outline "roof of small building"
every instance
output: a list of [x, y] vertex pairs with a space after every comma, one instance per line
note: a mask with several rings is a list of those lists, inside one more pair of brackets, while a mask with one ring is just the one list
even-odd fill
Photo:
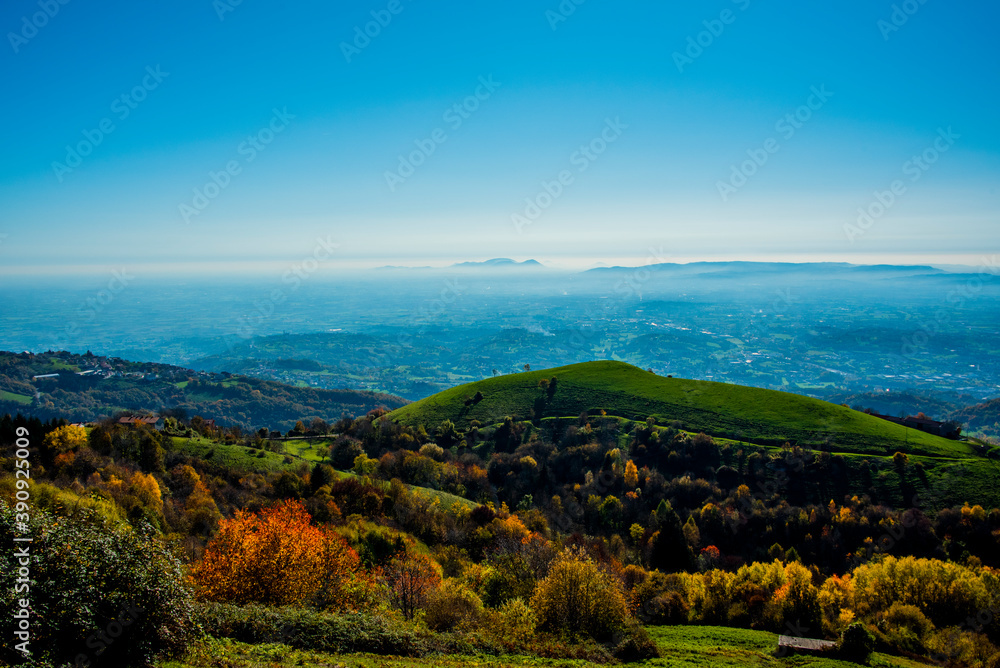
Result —
[[787, 647], [795, 649], [817, 651], [823, 651], [835, 648], [836, 642], [819, 639], [814, 639], [780, 635], [778, 643], [779, 647]]

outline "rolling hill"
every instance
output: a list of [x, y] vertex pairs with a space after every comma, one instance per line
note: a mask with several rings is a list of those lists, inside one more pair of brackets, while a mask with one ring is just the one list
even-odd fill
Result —
[[42, 419], [63, 418], [73, 422], [93, 421], [121, 411], [154, 412], [167, 408], [216, 420], [220, 426], [238, 426], [244, 429], [269, 428], [287, 430], [298, 421], [318, 417], [328, 421], [336, 420], [346, 413], [357, 416], [381, 406], [391, 409], [404, 405], [406, 400], [396, 396], [372, 392], [301, 387], [226, 373], [200, 372], [164, 364], [132, 362], [115, 358], [59, 352], [37, 354], [0, 352], [0, 415], [7, 413], [38, 417]]
[[[654, 416], [661, 425], [679, 420], [683, 429], [770, 445], [785, 443], [840, 451], [884, 455], [899, 451], [941, 457], [960, 457], [974, 453], [968, 444], [935, 436], [897, 425], [839, 405], [785, 392], [713, 382], [662, 377], [623, 362], [596, 361], [497, 377], [457, 386], [395, 410], [390, 417], [405, 424], [435, 427], [446, 419], [465, 429], [474, 419], [483, 424], [494, 424], [509, 416], [519, 419], [574, 417], [584, 412], [593, 414], [603, 410], [609, 415], [632, 419]], [[540, 388], [540, 380], [557, 378], [555, 392]], [[477, 392], [483, 397], [475, 402]]]

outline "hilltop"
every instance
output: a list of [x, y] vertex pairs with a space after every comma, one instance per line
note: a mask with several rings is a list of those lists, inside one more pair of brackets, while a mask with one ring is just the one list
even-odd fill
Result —
[[[485, 425], [503, 421], [507, 415], [520, 420], [554, 417], [575, 417], [583, 413], [596, 414], [603, 411], [612, 416], [634, 419], [656, 418], [661, 425], [677, 421], [684, 430], [768, 445], [792, 444], [833, 450], [883, 455], [898, 450], [915, 454], [952, 457], [972, 454], [970, 445], [909, 429], [836, 404], [786, 392], [714, 382], [664, 377], [618, 361], [597, 361], [503, 376], [457, 386], [395, 410], [390, 417], [404, 424], [435, 427], [446, 419], [465, 429], [474, 419]], [[555, 388], [542, 389], [539, 382], [556, 378]]]

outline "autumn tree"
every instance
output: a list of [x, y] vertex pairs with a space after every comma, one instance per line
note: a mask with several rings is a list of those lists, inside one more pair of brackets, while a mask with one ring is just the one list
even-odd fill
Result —
[[380, 569], [379, 578], [387, 585], [394, 603], [408, 620], [413, 618], [417, 610], [424, 606], [429, 594], [441, 584], [441, 577], [438, 565], [425, 555], [407, 551], [393, 559]]
[[581, 549], [568, 548], [556, 558], [547, 577], [539, 583], [531, 600], [531, 608], [537, 613], [539, 629], [570, 635], [583, 634], [598, 640], [607, 640], [624, 627], [629, 617], [629, 608], [620, 580], [603, 569]]
[[320, 607], [335, 609], [349, 607], [350, 595], [360, 564], [358, 555], [339, 534], [331, 529], [312, 525], [310, 516], [300, 502], [288, 501], [255, 514], [239, 510], [232, 519], [220, 521], [218, 534], [208, 545], [201, 561], [195, 565], [192, 577], [201, 598], [244, 605], [253, 602], [271, 605], [299, 605], [316, 602]]
[[59, 454], [74, 450], [88, 443], [88, 436], [86, 431], [83, 427], [74, 425], [67, 425], [58, 428], [50, 432], [45, 436], [44, 441], [45, 446], [55, 453]]
[[635, 464], [631, 459], [625, 464], [624, 477], [624, 483], [626, 488], [633, 491], [638, 485], [638, 471]]
[[209, 533], [215, 526], [222, 516], [215, 501], [210, 492], [198, 473], [189, 465], [177, 466], [170, 474], [178, 486], [178, 491], [187, 496], [183, 506], [184, 516], [191, 529], [203, 534]]

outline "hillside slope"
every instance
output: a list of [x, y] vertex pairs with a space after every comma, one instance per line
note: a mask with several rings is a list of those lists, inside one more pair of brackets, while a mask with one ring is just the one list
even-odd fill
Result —
[[[603, 410], [611, 415], [633, 419], [657, 418], [660, 424], [680, 420], [684, 429], [767, 444], [791, 444], [881, 455], [898, 450], [935, 456], [957, 457], [973, 453], [969, 445], [908, 429], [845, 407], [807, 397], [778, 391], [712, 382], [662, 377], [619, 361], [596, 361], [487, 379], [453, 388], [395, 410], [390, 417], [405, 424], [435, 427], [447, 418], [463, 429], [474, 419], [483, 424], [496, 423], [509, 416], [519, 419], [568, 416]], [[540, 380], [557, 378], [555, 392], [540, 388]], [[472, 401], [478, 391], [484, 396], [479, 402]]]
[[966, 426], [966, 431], [977, 432], [996, 438], [1000, 438], [1000, 398], [996, 398], [973, 406], [965, 407], [951, 414], [950, 419], [961, 422]]
[[164, 364], [131, 362], [115, 358], [55, 352], [34, 355], [0, 352], [0, 413], [22, 414], [46, 419], [57, 417], [75, 421], [91, 421], [122, 411], [158, 411], [163, 408], [180, 409], [188, 414], [216, 420], [222, 426], [239, 426], [245, 429], [269, 428], [287, 430], [298, 421], [318, 417], [332, 422], [346, 412], [356, 416], [378, 407], [397, 408], [405, 404], [406, 400], [392, 395], [349, 390], [330, 390], [295, 386], [225, 373], [198, 372]]

